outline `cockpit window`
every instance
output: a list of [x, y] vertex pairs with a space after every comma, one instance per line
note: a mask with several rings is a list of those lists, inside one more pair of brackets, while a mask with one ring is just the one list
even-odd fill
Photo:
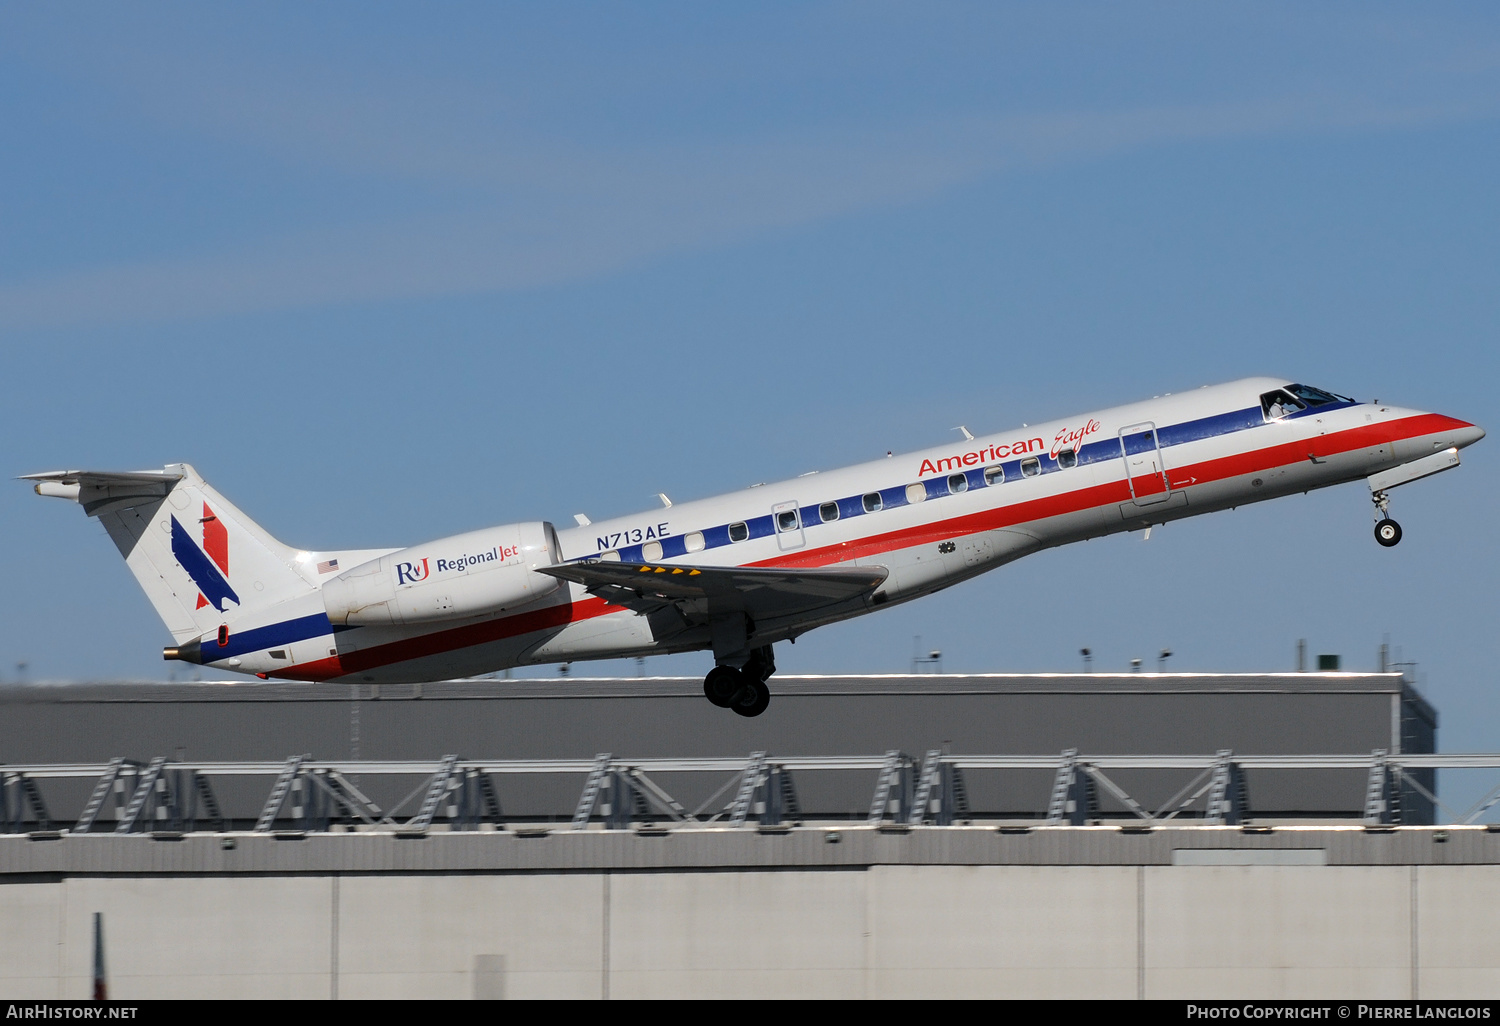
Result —
[[1299, 384], [1292, 384], [1286, 387], [1290, 393], [1313, 407], [1340, 402], [1353, 402], [1354, 400], [1310, 386]]
[[1285, 390], [1278, 389], [1274, 391], [1266, 393], [1261, 396], [1261, 403], [1264, 414], [1267, 420], [1276, 420], [1297, 412], [1306, 408], [1306, 404], [1295, 398]]

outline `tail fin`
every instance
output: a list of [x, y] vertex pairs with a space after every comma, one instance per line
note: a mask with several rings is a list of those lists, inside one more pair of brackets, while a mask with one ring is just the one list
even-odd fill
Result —
[[241, 620], [288, 599], [317, 591], [296, 567], [296, 551], [277, 541], [209, 486], [189, 464], [172, 464], [159, 471], [129, 472], [61, 471], [27, 476], [38, 494], [71, 499], [82, 505], [86, 514], [100, 520], [170, 632], [180, 644]]

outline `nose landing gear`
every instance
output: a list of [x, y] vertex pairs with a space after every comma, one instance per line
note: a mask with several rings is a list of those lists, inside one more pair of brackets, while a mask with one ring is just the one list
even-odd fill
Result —
[[1392, 547], [1398, 544], [1402, 537], [1402, 530], [1399, 524], [1387, 516], [1389, 497], [1386, 491], [1375, 491], [1372, 496], [1372, 501], [1379, 512], [1380, 518], [1375, 525], [1374, 532], [1377, 542], [1384, 547]]
[[704, 678], [704, 692], [709, 701], [717, 707], [732, 709], [736, 714], [747, 717], [756, 717], [767, 709], [770, 699], [769, 690], [764, 681], [776, 671], [771, 646], [767, 645], [754, 650], [742, 669], [720, 663]]

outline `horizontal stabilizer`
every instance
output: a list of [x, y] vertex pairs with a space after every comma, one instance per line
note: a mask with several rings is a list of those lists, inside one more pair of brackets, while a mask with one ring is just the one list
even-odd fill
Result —
[[87, 516], [96, 516], [112, 510], [130, 508], [164, 498], [185, 475], [182, 471], [166, 469], [150, 471], [120, 472], [79, 470], [57, 471], [23, 475], [20, 479], [35, 481], [34, 489], [38, 495], [70, 499], [82, 505]]
[[52, 481], [63, 483], [78, 483], [88, 480], [101, 484], [118, 483], [132, 483], [173, 482], [181, 479], [186, 475], [182, 470], [165, 470], [125, 471], [104, 471], [76, 470], [56, 471], [25, 475], [21, 475], [21, 480]]
[[620, 562], [588, 562], [536, 568], [538, 572], [583, 585], [587, 590], [611, 603], [647, 614], [669, 604], [679, 605], [690, 620], [741, 612], [757, 620], [803, 615], [833, 605], [862, 598], [885, 582], [889, 572], [883, 567], [795, 569], [715, 567]]

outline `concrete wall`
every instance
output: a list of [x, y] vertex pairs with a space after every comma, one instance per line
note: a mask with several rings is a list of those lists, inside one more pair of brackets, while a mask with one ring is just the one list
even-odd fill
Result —
[[511, 997], [797, 997], [1493, 998], [1500, 990], [1500, 938], [1491, 912], [1500, 900], [1500, 865], [1346, 866], [877, 865], [868, 867], [761, 870], [440, 874], [11, 877], [0, 885], [0, 998], [82, 998], [90, 992], [92, 913], [103, 911], [111, 997], [470, 998], [478, 993]]

